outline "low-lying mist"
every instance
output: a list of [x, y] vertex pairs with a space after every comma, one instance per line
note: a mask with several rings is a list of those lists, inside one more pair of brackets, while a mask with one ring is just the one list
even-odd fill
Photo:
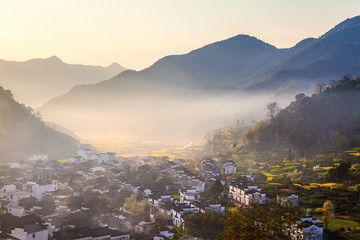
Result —
[[266, 115], [265, 107], [267, 102], [276, 100], [283, 106], [287, 105], [293, 98], [293, 96], [284, 96], [271, 97], [267, 94], [246, 94], [235, 91], [215, 92], [205, 92], [193, 91], [176, 91], [158, 92], [157, 94], [133, 93], [121, 97], [112, 95], [100, 98], [89, 98], [85, 101], [75, 101], [70, 105], [65, 103], [66, 108], [61, 108], [59, 104], [56, 109], [50, 109], [46, 106], [41, 109], [44, 119], [58, 123], [74, 132], [85, 142], [90, 142], [103, 150], [114, 151], [120, 153], [144, 154], [148, 151], [188, 146], [192, 144], [201, 143], [205, 140], [205, 135], [221, 127], [235, 125], [237, 119], [243, 119], [246, 125], [255, 120], [264, 119]]

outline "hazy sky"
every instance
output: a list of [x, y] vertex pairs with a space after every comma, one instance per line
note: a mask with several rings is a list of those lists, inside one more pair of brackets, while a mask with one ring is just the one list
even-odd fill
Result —
[[184, 53], [212, 42], [222, 40], [241, 33], [249, 34], [278, 47], [290, 47], [306, 37], [318, 37], [343, 20], [360, 14], [360, 0], [354, 0], [172, 0], [0, 0], [0, 59], [21, 61], [33, 58], [43, 58], [55, 55], [61, 58], [64, 62], [94, 65], [108, 65], [113, 62], [117, 62], [125, 67], [138, 70], [147, 67], [160, 58], [167, 55]]

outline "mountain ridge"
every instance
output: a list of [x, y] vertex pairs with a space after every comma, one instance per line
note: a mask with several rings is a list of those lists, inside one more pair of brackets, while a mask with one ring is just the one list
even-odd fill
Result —
[[[12, 61], [0, 60], [0, 84], [6, 88], [11, 89], [16, 99], [20, 101], [35, 107], [50, 99], [65, 93], [71, 89], [74, 85], [95, 83], [112, 77], [126, 69], [117, 64], [112, 64], [107, 67], [65, 63], [55, 55], [48, 58], [37, 58], [24, 61]], [[53, 88], [55, 84], [57, 88]]]
[[[51, 100], [41, 106], [40, 110], [46, 118], [63, 119], [59, 109], [69, 113], [83, 111], [88, 112], [88, 116], [112, 114], [120, 119], [124, 116], [139, 117], [128, 125], [127, 130], [136, 122], [145, 129], [149, 129], [155, 134], [167, 125], [171, 125], [171, 130], [178, 120], [172, 118], [179, 113], [185, 119], [179, 122], [180, 128], [186, 118], [201, 119], [209, 123], [209, 131], [228, 121], [232, 121], [240, 115], [243, 110], [248, 113], [255, 112], [253, 116], [257, 118], [263, 116], [265, 101], [269, 101], [269, 97], [275, 92], [282, 96], [291, 95], [300, 91], [310, 93], [317, 82], [338, 79], [347, 74], [360, 74], [360, 60], [356, 57], [359, 52], [360, 30], [357, 18], [346, 20], [346, 27], [340, 23], [335, 31], [330, 30], [319, 38], [308, 38], [301, 41], [291, 48], [279, 49], [252, 36], [240, 35], [210, 44], [181, 55], [171, 55], [160, 59], [147, 68], [140, 71], [125, 71], [108, 80], [90, 85], [76, 87], [66, 94]], [[160, 123], [159, 127], [152, 127], [147, 119]], [[258, 97], [253, 102], [245, 98], [250, 95]], [[196, 124], [202, 124], [200, 121], [187, 129], [197, 129]], [[205, 99], [214, 105], [208, 105], [204, 103]], [[191, 104], [198, 107], [193, 112]], [[66, 115], [69, 124], [72, 117]], [[221, 107], [218, 103], [225, 104]], [[70, 125], [64, 125], [71, 129]], [[168, 101], [169, 105], [163, 103]], [[129, 123], [125, 121], [124, 126]], [[289, 96], [286, 101], [290, 101]]]

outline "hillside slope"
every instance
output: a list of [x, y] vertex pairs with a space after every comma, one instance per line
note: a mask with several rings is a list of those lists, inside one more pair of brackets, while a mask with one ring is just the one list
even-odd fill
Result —
[[360, 78], [353, 79], [346, 77], [339, 81], [333, 81], [328, 85], [318, 89], [318, 92], [310, 97], [300, 94], [296, 95], [296, 100], [276, 115], [274, 119], [259, 123], [245, 134], [244, 139], [248, 144], [256, 144], [262, 148], [272, 147], [280, 142], [282, 145], [288, 144], [303, 153], [312, 150], [342, 150], [360, 145], [360, 106], [358, 103], [360, 100]]
[[11, 92], [0, 87], [0, 161], [26, 160], [31, 154], [38, 153], [45, 153], [52, 157], [66, 157], [75, 153], [78, 143], [75, 139], [46, 126], [40, 119], [40, 118], [33, 113], [31, 108], [19, 103], [15, 101]]

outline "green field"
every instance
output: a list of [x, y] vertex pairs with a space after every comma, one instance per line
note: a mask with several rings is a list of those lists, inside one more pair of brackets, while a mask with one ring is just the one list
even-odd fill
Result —
[[341, 229], [339, 228], [344, 227], [346, 231], [347, 229], [348, 228], [355, 229], [360, 227], [360, 223], [350, 220], [336, 218], [332, 218], [329, 224], [329, 228], [331, 231], [335, 231]]

